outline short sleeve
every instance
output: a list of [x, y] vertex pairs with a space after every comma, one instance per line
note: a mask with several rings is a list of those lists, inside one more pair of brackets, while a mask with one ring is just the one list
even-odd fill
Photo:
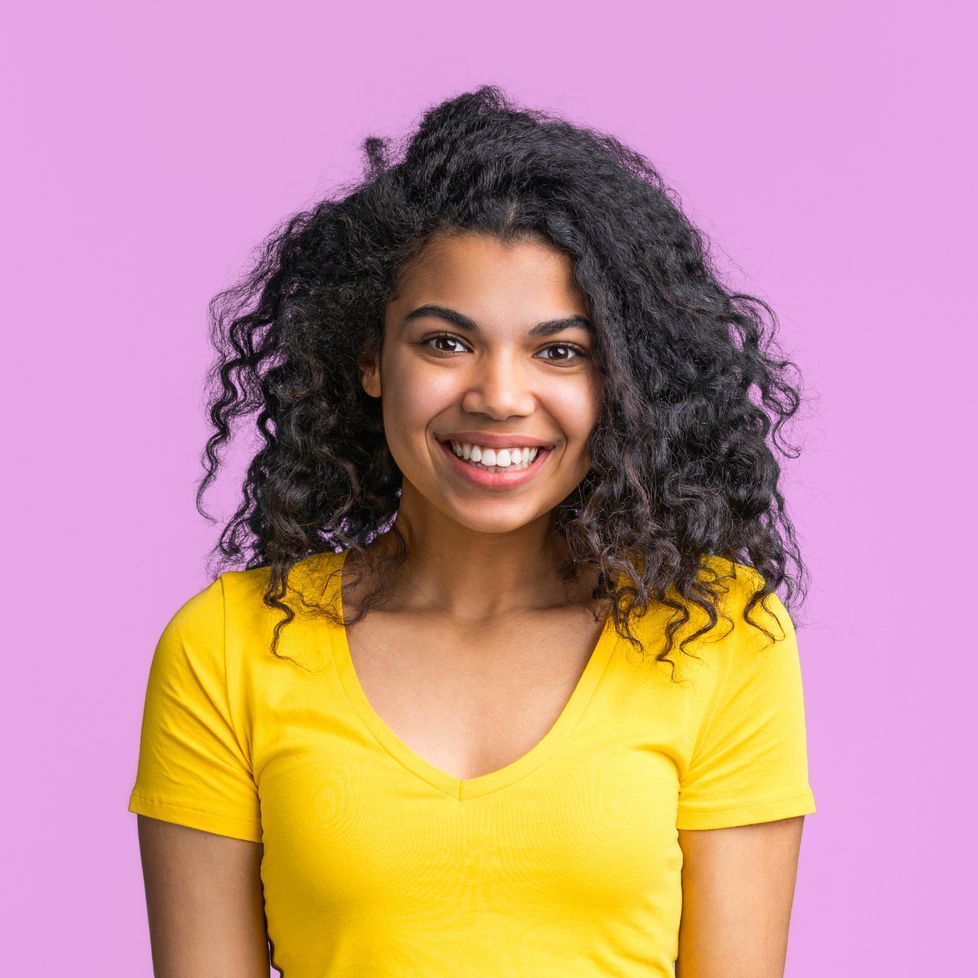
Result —
[[809, 786], [804, 702], [798, 646], [794, 625], [778, 595], [772, 593], [763, 600], [770, 613], [758, 602], [749, 615], [777, 638], [773, 643], [761, 631], [743, 620], [742, 608], [733, 612], [734, 626], [730, 641], [704, 646], [703, 657], [710, 656], [715, 648], [719, 657], [717, 680], [704, 713], [686, 773], [680, 783], [677, 817], [677, 829], [709, 829], [772, 821], [816, 812], [813, 793]]
[[225, 657], [225, 616], [223, 582], [220, 577], [178, 609], [164, 629], [156, 647], [150, 667], [143, 714], [137, 772], [128, 807], [130, 812], [256, 843], [262, 840], [259, 798], [249, 759], [237, 734], [229, 706]]

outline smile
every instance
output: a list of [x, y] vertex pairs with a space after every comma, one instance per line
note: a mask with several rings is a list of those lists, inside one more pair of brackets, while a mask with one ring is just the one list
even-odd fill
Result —
[[[486, 488], [510, 488], [524, 484], [534, 477], [551, 453], [552, 449], [541, 446], [524, 447], [519, 446], [503, 449], [484, 448], [480, 446], [437, 440], [447, 460], [452, 471], [469, 482]], [[490, 467], [485, 462], [493, 462]]]

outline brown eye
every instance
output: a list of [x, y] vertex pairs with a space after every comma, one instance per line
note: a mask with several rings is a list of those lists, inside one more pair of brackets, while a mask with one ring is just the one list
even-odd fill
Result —
[[555, 358], [551, 357], [546, 358], [558, 363], [571, 362], [576, 359], [587, 356], [586, 352], [581, 348], [569, 343], [561, 343], [557, 344], [552, 344], [543, 349], [552, 350], [570, 351], [571, 356], [563, 355]]
[[438, 353], [448, 354], [461, 351], [449, 349], [440, 349], [430, 346], [433, 342], [438, 341], [460, 344], [459, 338], [451, 334], [441, 333], [426, 338], [420, 342], [420, 345], [428, 347]]

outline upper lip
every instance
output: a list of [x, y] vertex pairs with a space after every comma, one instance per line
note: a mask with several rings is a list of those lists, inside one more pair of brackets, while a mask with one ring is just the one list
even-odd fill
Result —
[[439, 440], [473, 444], [493, 448], [524, 447], [553, 447], [554, 442], [517, 434], [493, 434], [474, 432], [459, 432], [436, 436]]

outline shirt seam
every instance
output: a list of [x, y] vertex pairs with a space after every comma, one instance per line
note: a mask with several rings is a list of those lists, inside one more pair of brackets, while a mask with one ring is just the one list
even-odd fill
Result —
[[140, 799], [164, 807], [183, 810], [230, 820], [241, 824], [260, 828], [261, 824], [259, 820], [238, 814], [203, 808], [190, 804], [174, 801], [167, 797], [151, 794], [135, 789], [130, 793], [133, 798]]
[[716, 813], [755, 806], [775, 803], [813, 794], [811, 787], [784, 794], [717, 807], [712, 805], [701, 806], [694, 803], [678, 803], [678, 809], [701, 813], [710, 812]]

